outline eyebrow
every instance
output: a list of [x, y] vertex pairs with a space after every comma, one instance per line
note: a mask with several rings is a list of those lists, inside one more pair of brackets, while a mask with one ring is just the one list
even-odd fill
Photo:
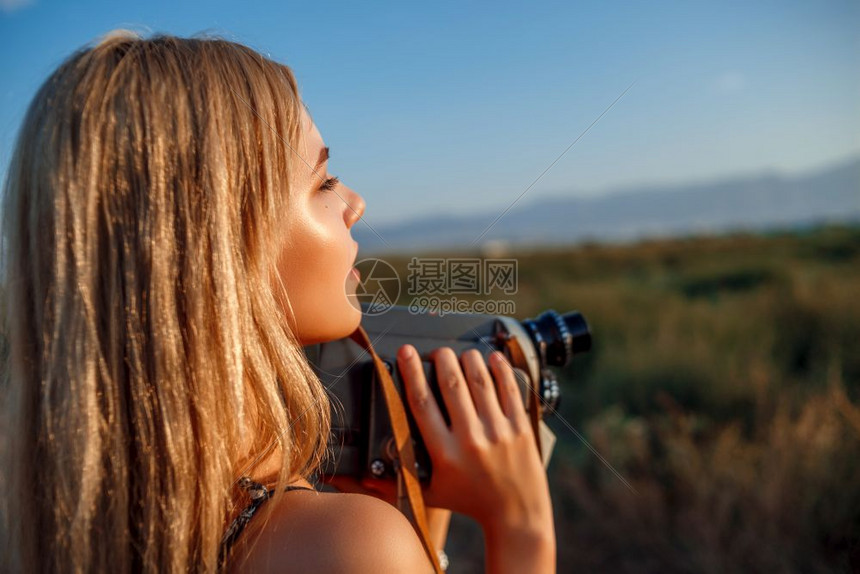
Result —
[[329, 153], [330, 149], [329, 147], [325, 147], [320, 150], [319, 158], [314, 171], [318, 172], [326, 161], [328, 160], [330, 156]]

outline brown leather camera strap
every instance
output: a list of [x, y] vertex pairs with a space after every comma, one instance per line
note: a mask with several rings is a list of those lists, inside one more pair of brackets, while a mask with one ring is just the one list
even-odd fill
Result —
[[[409, 508], [399, 508], [413, 524], [437, 574], [442, 574], [442, 570], [436, 550], [431, 541], [423, 497], [419, 480], [417, 475], [414, 450], [406, 414], [401, 398], [385, 364], [376, 353], [365, 330], [360, 326], [349, 336], [372, 356], [376, 373], [379, 378], [390, 417], [399, 459], [399, 479], [403, 481]], [[404, 504], [401, 498], [398, 504]]]

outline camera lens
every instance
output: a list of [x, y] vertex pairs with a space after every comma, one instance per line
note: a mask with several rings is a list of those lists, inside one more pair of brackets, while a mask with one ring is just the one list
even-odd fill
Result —
[[540, 353], [543, 365], [564, 367], [574, 355], [588, 351], [591, 347], [591, 334], [585, 318], [578, 312], [574, 311], [561, 315], [553, 310], [547, 310], [535, 319], [527, 319], [521, 323], [529, 334], [535, 346]]

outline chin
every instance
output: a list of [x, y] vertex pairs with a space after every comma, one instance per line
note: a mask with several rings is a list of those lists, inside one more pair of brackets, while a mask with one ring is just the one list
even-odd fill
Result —
[[338, 339], [349, 336], [351, 334], [359, 327], [362, 317], [361, 311], [350, 306], [348, 315], [344, 316], [349, 318], [345, 321], [343, 333], [333, 338]]
[[[302, 346], [304, 346], [336, 340], [347, 337], [357, 329], [361, 322], [362, 315], [360, 310], [355, 308], [350, 305], [346, 311], [338, 314], [337, 321], [333, 320], [318, 324], [326, 329], [311, 333], [300, 333], [299, 336]], [[333, 319], [330, 312], [329, 317]]]

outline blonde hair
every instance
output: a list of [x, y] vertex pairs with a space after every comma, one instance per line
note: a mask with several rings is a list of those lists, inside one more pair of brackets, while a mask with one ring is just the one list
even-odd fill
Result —
[[42, 85], [25, 115], [5, 182], [3, 204], [4, 421], [2, 459], [6, 569], [26, 571], [215, 571], [220, 539], [237, 506], [236, 480], [265, 452], [273, 452], [282, 463], [277, 477], [268, 477], [280, 487], [297, 474], [308, 478], [323, 460], [330, 423], [329, 402], [279, 304], [285, 294], [273, 270], [283, 241], [282, 215], [290, 207], [290, 173], [302, 162], [292, 150], [300, 149], [302, 103], [291, 69], [236, 43], [217, 38], [145, 37], [119, 30], [71, 55]]

